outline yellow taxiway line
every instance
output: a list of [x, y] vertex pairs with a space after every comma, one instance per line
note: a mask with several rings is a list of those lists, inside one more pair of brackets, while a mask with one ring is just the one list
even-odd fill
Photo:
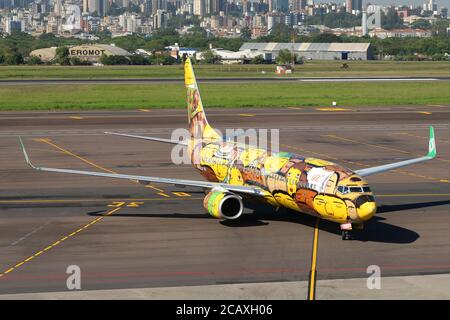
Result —
[[432, 114], [432, 112], [426, 111], [417, 111], [417, 113], [421, 114], [428, 115]]
[[121, 209], [121, 206], [116, 208], [109, 211], [103, 215], [93, 220], [87, 224], [68, 234], [64, 236], [58, 240], [47, 246], [43, 249], [38, 251], [30, 256], [4, 271], [4, 272], [0, 273], [0, 278], [8, 274], [39, 256], [45, 252], [59, 245], [63, 242], [98, 222], [107, 216], [109, 216]]
[[[407, 151], [400, 149], [388, 147], [381, 145], [369, 143], [363, 141], [355, 140], [338, 136], [336, 135], [322, 135], [323, 137], [327, 137], [332, 138], [337, 140], [341, 140], [359, 144], [369, 146], [375, 148], [379, 148], [383, 149], [396, 151], [401, 153], [413, 155], [418, 156], [422, 156], [421, 154], [417, 154]], [[450, 162], [450, 160], [440, 158], [436, 158], [436, 160], [444, 162]]]
[[246, 117], [253, 117], [256, 115], [252, 114], [238, 114], [239, 116]]
[[[390, 134], [393, 135], [404, 135], [414, 137], [429, 141], [427, 140], [430, 138], [426, 137], [420, 136], [404, 132], [397, 132], [399, 133], [394, 132]], [[441, 143], [450, 143], [450, 141], [439, 138], [438, 142]]]
[[319, 230], [319, 226], [320, 218], [317, 218], [314, 230], [313, 243], [312, 253], [311, 264], [310, 276], [308, 288], [308, 300], [315, 300], [316, 286], [316, 280], [317, 268], [316, 270], [317, 263], [318, 241]]
[[[388, 147], [376, 144], [369, 143], [362, 141], [346, 138], [340, 136], [334, 135], [322, 135], [320, 136], [330, 138], [332, 139], [350, 142], [357, 144], [369, 146], [369, 147], [390, 150], [414, 156], [421, 156], [421, 155], [400, 149]], [[392, 171], [412, 176], [446, 183], [450, 180], [442, 179], [426, 175], [422, 175], [413, 173], [406, 171], [397, 169]], [[435, 160], [443, 162], [450, 163], [450, 160], [445, 159], [437, 157]]]
[[[90, 165], [106, 172], [114, 174], [118, 174], [118, 173], [112, 170], [103, 167], [85, 158], [75, 154], [74, 153], [59, 146], [54, 143], [49, 139], [37, 139], [35, 140], [47, 144], [57, 149], [66, 154], [74, 157]], [[149, 184], [145, 186], [159, 192], [160, 193], [164, 193], [164, 190], [161, 189], [150, 185], [151, 184]], [[140, 183], [138, 181], [130, 180], [136, 183]]]

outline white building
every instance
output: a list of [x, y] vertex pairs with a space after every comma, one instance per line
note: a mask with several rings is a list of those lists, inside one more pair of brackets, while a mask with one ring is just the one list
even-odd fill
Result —
[[241, 52], [251, 52], [255, 55], [262, 55], [265, 57], [271, 56], [271, 60], [275, 60], [281, 50], [293, 50], [296, 55], [302, 58], [310, 60], [369, 60], [373, 59], [373, 51], [370, 43], [287, 43], [253, 43], [249, 42], [242, 45], [239, 50]]
[[8, 34], [10, 34], [14, 32], [24, 32], [25, 30], [25, 25], [24, 21], [20, 19], [16, 16], [12, 16], [14, 17], [8, 17], [5, 22], [5, 32]]
[[203, 17], [205, 14], [206, 8], [205, 4], [205, 0], [194, 0], [193, 11], [194, 15], [195, 15]]

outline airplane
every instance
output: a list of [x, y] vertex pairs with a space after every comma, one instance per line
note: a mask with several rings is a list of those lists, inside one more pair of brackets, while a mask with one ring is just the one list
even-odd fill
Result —
[[204, 188], [206, 195], [203, 202], [204, 207], [211, 216], [223, 220], [241, 218], [244, 208], [244, 201], [268, 204], [276, 210], [280, 208], [286, 208], [340, 224], [343, 241], [353, 239], [353, 230], [362, 230], [365, 223], [375, 215], [377, 207], [372, 191], [364, 178], [371, 175], [430, 160], [436, 157], [436, 147], [433, 126], [429, 127], [429, 145], [428, 152], [425, 156], [393, 163], [353, 171], [347, 168], [328, 161], [287, 152], [273, 152], [247, 144], [239, 144], [224, 138], [209, 125], [202, 102], [190, 58], [184, 62], [185, 83], [187, 94], [188, 121], [190, 138], [186, 141], [176, 141], [169, 139], [110, 132], [105, 133], [121, 136], [186, 146], [192, 164], [207, 181], [191, 180], [146, 176], [40, 167], [32, 164], [20, 137], [20, 143], [26, 162], [31, 168], [42, 171], [134, 180], [144, 184], [155, 183], [171, 184], [180, 187], [190, 186]]

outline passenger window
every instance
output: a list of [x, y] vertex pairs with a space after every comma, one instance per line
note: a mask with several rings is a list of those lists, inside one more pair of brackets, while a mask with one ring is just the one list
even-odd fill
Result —
[[363, 192], [371, 192], [371, 191], [370, 187], [363, 187]]

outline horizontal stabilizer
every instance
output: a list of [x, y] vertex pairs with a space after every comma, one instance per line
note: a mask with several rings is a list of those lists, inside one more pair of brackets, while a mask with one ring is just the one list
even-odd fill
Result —
[[186, 145], [187, 147], [187, 142], [183, 141], [177, 140], [168, 139], [155, 137], [141, 136], [136, 135], [126, 134], [111, 132], [103, 132], [106, 134], [121, 136], [132, 138], [142, 139], [147, 140], [165, 143], [173, 144]]

